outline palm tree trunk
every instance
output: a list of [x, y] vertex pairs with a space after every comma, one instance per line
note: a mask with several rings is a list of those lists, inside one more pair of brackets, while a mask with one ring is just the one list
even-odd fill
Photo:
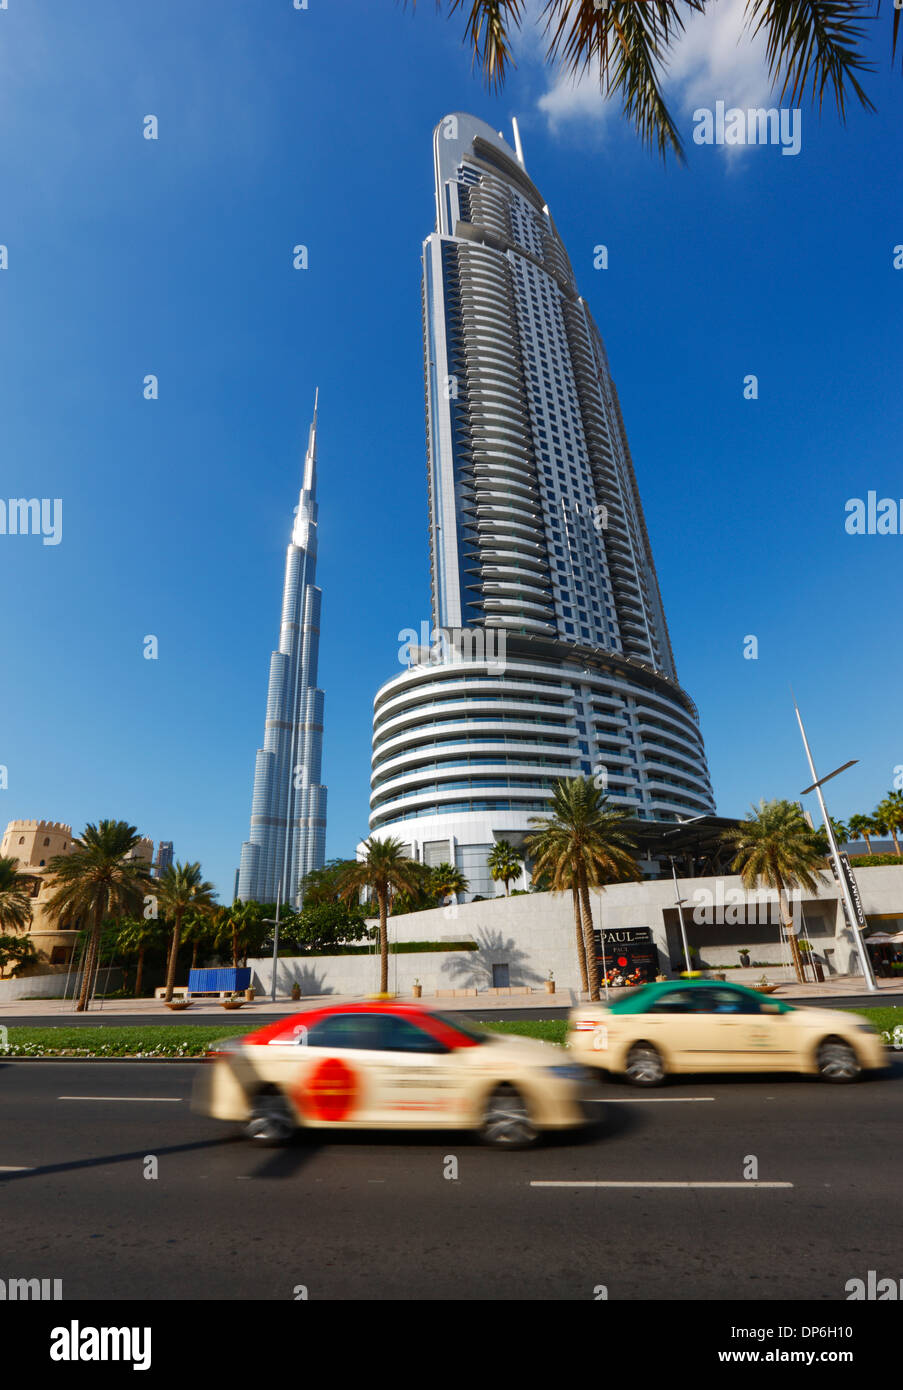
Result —
[[387, 911], [386, 896], [384, 892], [378, 894], [379, 912], [380, 947], [380, 994], [388, 993], [388, 950], [387, 927]]
[[581, 984], [582, 993], [588, 993], [588, 982], [585, 944], [584, 944], [580, 905], [577, 889], [572, 887], [573, 908], [574, 912], [577, 955]]
[[172, 937], [172, 942], [168, 966], [166, 984], [165, 1002], [172, 1001], [180, 939], [182, 912], [177, 910]]
[[94, 977], [95, 967], [99, 951], [101, 928], [104, 914], [102, 902], [97, 908], [95, 914], [95, 921], [92, 928], [84, 965], [79, 1000], [75, 1011], [86, 1011]]
[[233, 967], [238, 968], [238, 935], [237, 926], [233, 926], [232, 939], [233, 961]]
[[143, 946], [139, 948], [135, 986], [133, 997], [138, 997], [140, 993], [143, 973], [144, 956], [146, 948]]
[[784, 885], [779, 884], [779, 898], [780, 912], [785, 932], [790, 946], [791, 956], [797, 979], [801, 984], [806, 982], [802, 959], [797, 940], [796, 934], [793, 929], [792, 915], [789, 910], [789, 904], [787, 900]]
[[873, 852], [871, 846], [869, 833], [863, 831], [863, 836], [867, 845], [867, 852], [872, 855]]
[[191, 969], [195, 969], [197, 965], [197, 959], [199, 948], [199, 941], [196, 939], [193, 944], [192, 958], [191, 963]]
[[901, 849], [898, 838], [896, 827], [892, 825], [890, 828], [895, 847], [895, 852], [899, 857], [901, 854]]
[[593, 932], [590, 900], [585, 868], [581, 865], [578, 878], [584, 928], [584, 940], [588, 981], [588, 993], [590, 1001], [599, 1001], [599, 977]]

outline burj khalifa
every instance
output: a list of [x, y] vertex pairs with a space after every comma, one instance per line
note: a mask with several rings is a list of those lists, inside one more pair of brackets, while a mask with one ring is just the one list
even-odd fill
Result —
[[318, 510], [316, 500], [317, 396], [305, 459], [303, 480], [290, 542], [287, 547], [279, 646], [271, 655], [263, 748], [257, 750], [249, 837], [242, 847], [238, 877], [238, 897], [243, 901], [276, 902], [299, 907], [301, 899], [300, 883], [305, 874], [324, 864], [327, 788], [320, 783], [325, 695], [317, 686], [321, 591], [316, 585]]

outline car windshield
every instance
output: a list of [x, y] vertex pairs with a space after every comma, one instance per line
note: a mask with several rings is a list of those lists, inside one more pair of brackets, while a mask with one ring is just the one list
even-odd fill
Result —
[[493, 1035], [483, 1028], [472, 1023], [467, 1019], [458, 1014], [438, 1012], [431, 1012], [430, 1016], [474, 1041], [480, 1043], [486, 1043]]
[[649, 985], [643, 985], [628, 989], [618, 989], [609, 995], [608, 1006], [612, 1012], [634, 1012], [640, 1002], [649, 991]]

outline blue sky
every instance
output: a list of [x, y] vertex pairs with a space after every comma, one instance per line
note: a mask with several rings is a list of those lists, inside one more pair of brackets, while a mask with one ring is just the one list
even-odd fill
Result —
[[[809, 780], [789, 698], [794, 684], [821, 771], [858, 756], [830, 793], [835, 816], [873, 808], [902, 762], [898, 601], [903, 535], [847, 536], [844, 502], [868, 493], [901, 498], [901, 295], [892, 247], [902, 243], [900, 77], [889, 72], [890, 14], [870, 24], [877, 114], [818, 118], [804, 104], [800, 155], [692, 145], [692, 109], [763, 93], [759, 54], [734, 46], [736, 0], [725, 0], [715, 29], [693, 28], [669, 89], [688, 144], [688, 167], [662, 166], [590, 91], [555, 82], [530, 38], [518, 43], [518, 68], [499, 97], [487, 94], [461, 42], [462, 23], [385, 0], [311, 0], [305, 12], [285, 0], [159, 0], [152, 6], [97, 0], [78, 7], [12, 0], [0, 16], [0, 243], [9, 247], [9, 269], [0, 273], [0, 496], [63, 498], [63, 542], [0, 535], [0, 591], [3, 595], [0, 763], [9, 769], [0, 818], [40, 817], [73, 823], [121, 816], [201, 865], [227, 898], [248, 824], [254, 755], [261, 738], [269, 654], [277, 637], [282, 572], [315, 385], [320, 385], [321, 683], [325, 690], [329, 854], [347, 854], [366, 830], [372, 696], [397, 670], [398, 631], [430, 617], [418, 254], [433, 221], [431, 130], [446, 111], [471, 110], [506, 131], [518, 115], [528, 171], [544, 192], [606, 342], [624, 411], [681, 679], [698, 704], [720, 813], [741, 815], [759, 797], [795, 796]], [[309, 270], [291, 269], [295, 244], [309, 246]], [[145, 374], [159, 376], [159, 400], [142, 398]], [[743, 377], [758, 375], [759, 400], [743, 400]], [[143, 659], [144, 635], [158, 636], [159, 660]], [[608, 246], [609, 269], [593, 270], [593, 247]], [[142, 138], [145, 115], [158, 116], [159, 140]], [[758, 637], [758, 660], [743, 659], [746, 635]]]

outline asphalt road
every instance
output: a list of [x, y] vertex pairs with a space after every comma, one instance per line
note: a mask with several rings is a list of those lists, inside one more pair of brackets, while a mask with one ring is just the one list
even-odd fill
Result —
[[[302, 1285], [310, 1299], [595, 1299], [602, 1284], [611, 1300], [663, 1299], [843, 1300], [849, 1278], [903, 1277], [903, 1215], [894, 1174], [903, 1117], [903, 1053], [888, 1076], [844, 1088], [796, 1078], [680, 1079], [650, 1094], [607, 1082], [600, 1088], [602, 1124], [580, 1141], [558, 1140], [539, 1150], [508, 1154], [487, 1150], [462, 1135], [334, 1134], [324, 1140], [301, 1139], [286, 1150], [254, 1151], [233, 1127], [192, 1114], [187, 1101], [198, 1064], [8, 1062], [0, 1065], [0, 1262], [3, 1277], [61, 1277], [64, 1299], [293, 1299]], [[621, 1182], [623, 1187], [534, 1187], [535, 1182]], [[735, 1182], [737, 1187], [648, 1187], [661, 1182]], [[758, 1161], [759, 1187], [743, 1179], [751, 1155]], [[458, 1159], [458, 1179], [445, 1178], [449, 1155]], [[149, 1156], [156, 1156], [158, 1177], [145, 1178]]]
[[[209, 1013], [189, 1012], [173, 1012], [161, 1007], [158, 1012], [128, 1016], [93, 1009], [87, 1013], [78, 1014], [70, 1011], [44, 1015], [4, 1015], [0, 1009], [0, 1022], [11, 1028], [18, 1026], [27, 1027], [134, 1026], [152, 1025], [157, 1026], [196, 1024], [214, 1026], [223, 1020], [231, 1026], [236, 1021], [236, 1015], [223, 1010]], [[786, 1002], [816, 1007], [837, 1008], [885, 1007], [903, 1005], [903, 992], [883, 993], [879, 996], [848, 996], [833, 998], [799, 998], [780, 996]], [[534, 1008], [483, 1009], [462, 1011], [468, 1018], [492, 1021], [566, 1018], [571, 1010], [569, 1005], [561, 1007], [538, 1006]], [[241, 1021], [257, 1019], [256, 1026], [262, 1026], [277, 1015], [258, 1013], [252, 1006], [240, 1012]], [[445, 1012], [454, 1012], [454, 1000], [440, 1001], [439, 1005]], [[310, 1001], [303, 1001], [298, 1007], [298, 1012], [315, 1005]], [[249, 1023], [249, 1031], [255, 1024]]]

